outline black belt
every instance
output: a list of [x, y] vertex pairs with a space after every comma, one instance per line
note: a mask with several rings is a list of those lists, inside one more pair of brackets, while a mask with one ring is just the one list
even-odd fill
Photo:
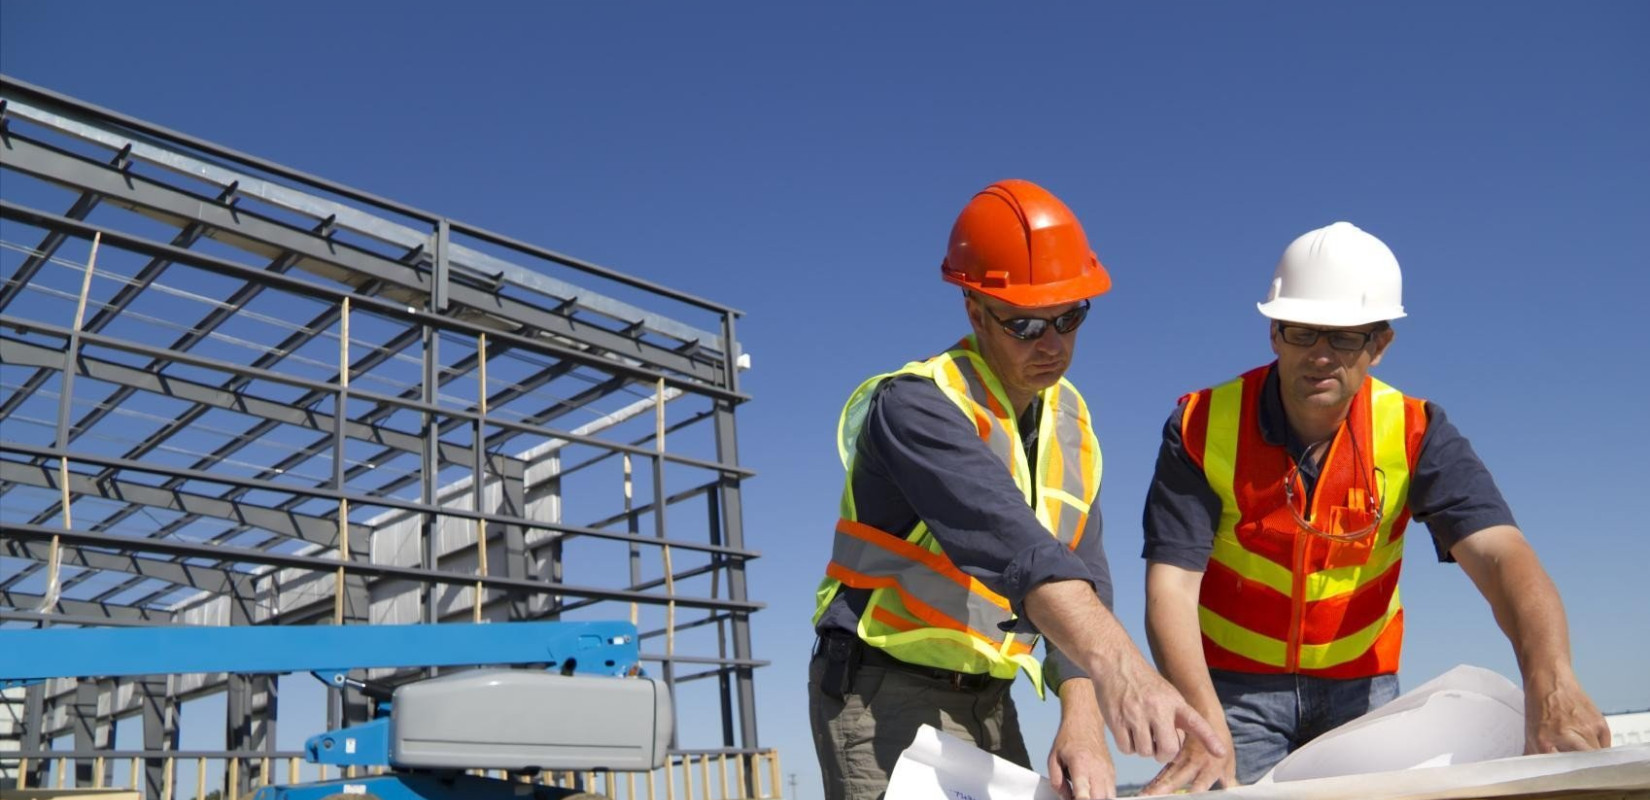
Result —
[[849, 660], [860, 665], [868, 665], [903, 672], [943, 683], [954, 691], [977, 692], [999, 685], [1007, 686], [1012, 680], [997, 678], [988, 673], [968, 673], [909, 663], [890, 655], [878, 648], [867, 645], [855, 635], [839, 631], [829, 631], [820, 633], [814, 652], [816, 656], [822, 655], [831, 660]]

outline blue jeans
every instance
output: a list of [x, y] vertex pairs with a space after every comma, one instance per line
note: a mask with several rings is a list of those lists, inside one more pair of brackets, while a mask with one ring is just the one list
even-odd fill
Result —
[[1286, 674], [1256, 674], [1211, 670], [1214, 687], [1222, 703], [1236, 753], [1236, 771], [1239, 782], [1247, 785], [1260, 778], [1288, 754], [1322, 734], [1393, 700], [1399, 693], [1397, 675], [1384, 675], [1361, 679], [1335, 679]]

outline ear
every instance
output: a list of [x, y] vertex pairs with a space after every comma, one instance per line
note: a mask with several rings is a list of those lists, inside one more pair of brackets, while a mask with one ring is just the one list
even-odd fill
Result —
[[1385, 353], [1395, 339], [1396, 332], [1394, 328], [1388, 327], [1373, 337], [1374, 353], [1370, 363], [1371, 367], [1378, 365], [1381, 361]]

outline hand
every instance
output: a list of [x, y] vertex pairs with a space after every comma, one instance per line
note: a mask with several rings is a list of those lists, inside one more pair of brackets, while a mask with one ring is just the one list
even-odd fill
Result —
[[1063, 800], [1086, 800], [1115, 797], [1115, 771], [1104, 736], [1104, 722], [1095, 698], [1091, 680], [1074, 677], [1065, 681], [1060, 690], [1062, 713], [1061, 723], [1048, 757], [1048, 773], [1055, 790]]
[[1185, 701], [1179, 692], [1135, 651], [1104, 679], [1095, 683], [1100, 707], [1121, 751], [1168, 762], [1182, 749], [1180, 731], [1186, 732], [1188, 740], [1197, 739], [1211, 756], [1225, 759], [1232, 750], [1206, 720]]
[[1527, 680], [1525, 690], [1525, 754], [1601, 749], [1611, 745], [1611, 734], [1604, 718], [1577, 682], [1572, 671], [1566, 670], [1556, 677]]
[[1188, 738], [1177, 755], [1141, 790], [1141, 795], [1154, 795], [1173, 794], [1183, 790], [1196, 793], [1210, 790], [1218, 779], [1225, 790], [1239, 786], [1235, 774], [1235, 751], [1230, 742], [1230, 735], [1222, 718], [1215, 717], [1220, 720], [1215, 726], [1227, 747], [1227, 756], [1212, 755], [1197, 737]]

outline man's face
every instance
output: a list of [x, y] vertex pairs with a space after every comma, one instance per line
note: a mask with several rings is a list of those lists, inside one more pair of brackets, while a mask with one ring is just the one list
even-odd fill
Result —
[[1046, 324], [1040, 336], [1034, 339], [1018, 339], [1007, 330], [1002, 322], [1031, 317], [1051, 321], [1082, 306], [1081, 302], [1034, 308], [1018, 307], [985, 295], [969, 294], [965, 305], [983, 356], [1010, 394], [1025, 399], [1057, 383], [1069, 367], [1074, 352], [1077, 330], [1074, 326], [1066, 333], [1060, 333], [1053, 324]]
[[1348, 404], [1364, 383], [1370, 368], [1378, 364], [1395, 334], [1389, 326], [1379, 323], [1343, 328], [1308, 325], [1278, 321], [1271, 325], [1271, 346], [1277, 357], [1282, 393], [1298, 408], [1337, 408]]

